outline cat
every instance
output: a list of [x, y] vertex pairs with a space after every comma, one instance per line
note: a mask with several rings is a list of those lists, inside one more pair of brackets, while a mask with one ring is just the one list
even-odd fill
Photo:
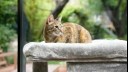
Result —
[[[60, 18], [54, 19], [54, 16], [52, 15], [51, 14], [48, 18], [44, 27], [44, 33], [43, 31], [44, 35], [43, 33], [44, 37], [44, 41], [47, 43], [90, 43], [92, 40], [91, 36], [88, 30], [87, 30], [83, 27], [77, 24], [68, 22], [62, 24], [61, 21], [61, 19]], [[65, 65], [59, 66], [53, 71], [56, 72], [60, 72], [64, 71], [62, 72], [67, 72], [67, 70], [66, 63]]]
[[46, 43], [50, 43], [48, 42], [53, 43], [90, 43], [92, 40], [91, 36], [88, 30], [87, 30], [83, 27], [78, 24], [67, 22], [62, 24], [61, 21], [61, 19], [60, 18], [54, 19], [54, 16], [52, 15], [51, 14], [48, 18], [44, 27], [44, 33], [43, 31], [44, 35], [44, 39]]

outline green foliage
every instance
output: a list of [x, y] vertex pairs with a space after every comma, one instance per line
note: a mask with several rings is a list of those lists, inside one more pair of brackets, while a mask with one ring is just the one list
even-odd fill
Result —
[[10, 57], [6, 57], [6, 59], [9, 65], [10, 64], [14, 64], [14, 56], [8, 56]]
[[7, 51], [10, 41], [16, 36], [16, 32], [12, 29], [8, 28], [10, 27], [6, 25], [7, 26], [3, 25], [0, 25], [0, 47], [3, 48], [4, 51]]
[[5, 24], [8, 23], [13, 24], [15, 20], [17, 9], [17, 0], [12, 0], [14, 1], [10, 0], [0, 0], [0, 22], [1, 24]]
[[[93, 1], [95, 0], [86, 0], [88, 1], [88, 5], [86, 5], [86, 8], [88, 12], [89, 13], [94, 15], [95, 14], [99, 14], [103, 11], [103, 7], [101, 1], [102, 0]], [[113, 1], [115, 0], [111, 0]]]
[[52, 10], [54, 9], [55, 5], [55, 3], [52, 3], [52, 0], [24, 0], [24, 11], [27, 16], [28, 22], [29, 20], [30, 28], [30, 34], [32, 39], [30, 40], [33, 41], [39, 41], [40, 40], [39, 37], [42, 30], [44, 24], [47, 18], [51, 11]]
[[[102, 15], [104, 11], [105, 10], [101, 1], [102, 0], [95, 0], [97, 1], [93, 0], [69, 0], [69, 1], [66, 5], [62, 11], [59, 15], [61, 18], [62, 16], [62, 22], [73, 22], [81, 25], [87, 29], [88, 29], [91, 34], [93, 38], [94, 39], [105, 38], [109, 39], [113, 38], [117, 38], [114, 34], [110, 34], [105, 28], [103, 28], [101, 24], [104, 24], [100, 22], [98, 22], [93, 18], [96, 16]], [[42, 30], [43, 24], [45, 23], [46, 19], [50, 13], [52, 9], [53, 11], [55, 7], [54, 0], [53, 1], [51, 0], [36, 0], [30, 1], [32, 0], [26, 0], [24, 4], [24, 10], [30, 23], [31, 30], [33, 38], [34, 41], [38, 41], [39, 39], [39, 35]], [[107, 4], [113, 8], [118, 5], [118, 0], [105, 0]], [[122, 7], [118, 10], [121, 11], [120, 17], [124, 9], [126, 2], [126, 0], [123, 0], [121, 6]], [[125, 37], [121, 37], [124, 39], [126, 39], [126, 36], [123, 36]], [[114, 33], [111, 30], [109, 31], [112, 33]]]
[[[72, 3], [67, 3], [70, 4], [65, 7], [60, 15], [61, 16], [63, 16], [62, 21], [67, 22], [67, 21], [77, 23], [83, 26], [87, 29], [88, 29], [91, 34], [93, 38], [93, 39], [106, 38], [108, 38], [106, 39], [114, 38], [112, 39], [117, 38], [111, 30], [108, 30], [113, 34], [109, 34], [109, 32], [99, 24], [104, 24], [100, 22], [100, 23], [95, 21], [94, 16], [102, 15], [102, 14], [104, 10], [103, 4], [102, 4], [101, 0], [95, 0], [97, 1], [93, 0], [78, 0], [80, 1], [76, 0], [72, 0], [75, 2], [77, 2], [77, 4], [74, 3], [72, 6]], [[118, 4], [118, 0], [106, 0], [106, 2], [108, 5], [113, 7], [113, 8]], [[124, 8], [123, 5], [121, 5], [120, 11], [122, 12], [124, 11], [121, 11], [122, 8]], [[126, 0], [123, 0], [123, 3], [122, 4], [126, 4]], [[78, 14], [75, 13], [77, 12]]]
[[59, 64], [61, 62], [59, 61], [49, 61], [48, 64]]
[[70, 15], [76, 10], [81, 8], [81, 6], [79, 0], [69, 0], [69, 1], [64, 8], [61, 13], [60, 16], [64, 17], [68, 17]]
[[[95, 14], [94, 10], [92, 13], [92, 9], [94, 8], [93, 4], [90, 8], [88, 5], [90, 1], [91, 2], [94, 2], [91, 0], [89, 0], [89, 2], [87, 0], [80, 0], [82, 1], [74, 0], [76, 1], [72, 0], [74, 1], [74, 3], [70, 2], [68, 3], [66, 7], [65, 7], [60, 15], [61, 16], [63, 16], [62, 19], [63, 22], [72, 22], [77, 23], [81, 25], [87, 29], [91, 34], [93, 38], [103, 38], [103, 34], [100, 33], [100, 34], [97, 32], [104, 32], [104, 31], [100, 26], [96, 26], [96, 24], [92, 19], [91, 17], [95, 15], [94, 12]], [[94, 3], [96, 4], [99, 2]], [[99, 30], [97, 30], [98, 27]], [[85, 1], [87, 2], [84, 2]], [[100, 8], [100, 5], [99, 6]]]
[[16, 31], [11, 27], [15, 24], [17, 23], [15, 21], [16, 19], [17, 14], [16, 16], [17, 10], [17, 0], [12, 0], [14, 1], [10, 0], [0, 0], [0, 47], [5, 51], [7, 51], [8, 50], [10, 41], [16, 36]]
[[118, 0], [107, 0], [106, 3], [106, 4], [114, 7], [118, 4]]

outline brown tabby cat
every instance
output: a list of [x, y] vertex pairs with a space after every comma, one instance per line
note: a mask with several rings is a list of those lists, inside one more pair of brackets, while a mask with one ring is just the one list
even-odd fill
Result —
[[91, 36], [89, 32], [83, 27], [77, 24], [73, 23], [64, 23], [62, 24], [60, 20], [56, 19], [54, 19], [53, 15], [51, 15], [48, 17], [48, 21], [47, 19], [44, 29], [44, 36], [45, 42], [48, 42], [46, 43], [50, 42], [57, 43], [57, 42], [66, 43], [87, 43], [91, 42], [92, 38], [91, 40]]

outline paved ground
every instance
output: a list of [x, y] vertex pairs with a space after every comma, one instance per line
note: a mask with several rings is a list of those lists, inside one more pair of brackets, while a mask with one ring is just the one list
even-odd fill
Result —
[[[32, 72], [32, 63], [28, 63], [26, 66], [26, 72]], [[48, 72], [53, 72], [53, 70], [59, 65], [48, 65]], [[11, 72], [18, 72], [17, 69], [13, 71]]]

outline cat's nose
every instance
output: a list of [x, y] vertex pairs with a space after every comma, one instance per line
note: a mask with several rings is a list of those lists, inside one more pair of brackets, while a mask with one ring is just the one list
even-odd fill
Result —
[[58, 26], [55, 26], [55, 28], [58, 28]]

